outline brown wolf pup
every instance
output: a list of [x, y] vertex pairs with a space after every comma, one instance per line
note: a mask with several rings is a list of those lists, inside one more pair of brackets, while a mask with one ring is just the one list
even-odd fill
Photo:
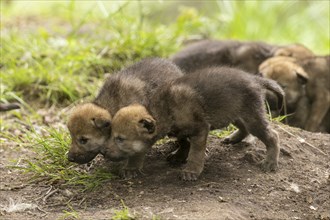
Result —
[[[325, 115], [329, 115], [330, 109], [330, 55], [326, 56], [317, 56], [300, 60], [301, 61], [296, 62], [303, 67], [308, 74], [310, 79], [307, 85], [306, 90], [307, 94], [306, 94], [310, 104], [310, 110], [305, 124], [304, 129], [311, 131], [324, 131], [322, 124], [325, 124], [326, 130], [329, 133], [330, 121], [325, 121], [330, 118]], [[299, 109], [296, 110], [299, 111]]]
[[312, 51], [303, 45], [301, 44], [296, 43], [296, 44], [287, 45], [278, 47], [279, 48], [275, 48], [273, 55], [274, 56], [279, 56], [292, 57], [298, 59], [298, 60], [310, 57], [314, 57], [315, 55]]
[[[280, 86], [274, 81], [252, 75], [237, 69], [221, 67], [214, 67], [200, 70], [167, 83], [160, 87], [151, 98], [149, 106], [133, 105], [120, 109], [114, 116], [112, 123], [112, 134], [102, 151], [105, 157], [115, 161], [128, 159], [125, 171], [131, 176], [135, 176], [137, 171], [142, 168], [145, 154], [157, 140], [172, 132], [179, 138], [188, 138], [190, 142], [190, 147], [185, 168], [182, 173], [182, 180], [196, 180], [204, 168], [204, 158], [206, 147], [206, 141], [210, 127], [215, 129], [227, 126], [232, 123], [239, 129], [224, 140], [228, 143], [236, 143], [241, 141], [250, 133], [259, 138], [267, 146], [267, 155], [261, 166], [264, 171], [274, 171], [278, 168], [279, 146], [278, 134], [271, 129], [265, 113], [264, 98], [265, 90], [271, 90], [282, 100], [284, 93]], [[185, 156], [184, 149], [179, 149], [177, 157]]]
[[156, 58], [150, 58], [143, 60], [108, 77], [103, 85], [94, 101], [77, 106], [70, 115], [67, 125], [72, 139], [72, 143], [68, 155], [68, 160], [73, 162], [82, 163], [86, 163], [92, 160], [100, 151], [101, 147], [110, 136], [111, 130], [111, 122], [112, 116], [121, 108], [136, 103], [144, 105], [148, 104], [149, 98], [155, 89], [165, 82], [183, 75], [181, 71], [171, 62], [164, 59]]
[[289, 57], [279, 56], [277, 57], [273, 57], [268, 59], [262, 63], [259, 67], [259, 71], [260, 75], [266, 78], [272, 79], [281, 85], [285, 93], [285, 97], [286, 105], [288, 113], [295, 112], [298, 101], [306, 94], [305, 88], [309, 78], [308, 74], [305, 71], [301, 66], [295, 63], [296, 59]]
[[259, 66], [259, 70], [262, 76], [276, 80], [283, 88], [286, 95], [286, 102], [288, 113], [293, 115], [288, 117], [288, 121], [290, 125], [299, 127], [311, 131], [330, 132], [330, 126], [329, 119], [330, 97], [330, 60], [329, 56], [315, 56], [299, 60], [288, 57], [279, 57], [281, 56], [268, 59]]

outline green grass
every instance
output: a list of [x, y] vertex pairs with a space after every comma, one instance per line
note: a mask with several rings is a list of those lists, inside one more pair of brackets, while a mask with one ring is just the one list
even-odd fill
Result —
[[81, 219], [81, 217], [80, 217], [78, 212], [75, 210], [74, 210], [72, 206], [68, 205], [69, 211], [65, 210], [63, 210], [63, 214], [58, 218], [55, 220], [62, 220]]
[[111, 220], [132, 220], [136, 218], [130, 213], [129, 209], [125, 204], [123, 200], [121, 200], [121, 201], [123, 208], [124, 209], [119, 210], [115, 210], [114, 213], [115, 213], [114, 216], [111, 217]]
[[[2, 100], [13, 98], [7, 95], [7, 91], [13, 91], [17, 96], [29, 101], [36, 100], [46, 105], [59, 104], [68, 104], [80, 98], [94, 95], [100, 86], [104, 73], [113, 72], [128, 64], [145, 57], [156, 56], [165, 57], [177, 50], [183, 38], [187, 33], [184, 27], [190, 27], [198, 17], [191, 20], [191, 16], [181, 16], [176, 23], [168, 26], [162, 25], [153, 26], [143, 25], [133, 16], [124, 16], [124, 12], [119, 11], [109, 18], [92, 18], [92, 24], [87, 13], [86, 17], [77, 17], [70, 15], [68, 21], [65, 15], [61, 18], [64, 25], [70, 25], [68, 34], [64, 34], [61, 25], [54, 31], [53, 25], [57, 25], [51, 16], [46, 24], [41, 17], [35, 17], [36, 21], [45, 26], [33, 27], [22, 34], [18, 29], [6, 26], [6, 21], [9, 22], [9, 18], [16, 19], [12, 14], [4, 22], [4, 32], [1, 36], [2, 45], [1, 50], [2, 54], [1, 83], [3, 88], [1, 92]], [[72, 4], [65, 6], [69, 11], [78, 6], [73, 0]], [[87, 33], [80, 31], [83, 27], [88, 28]]]
[[66, 157], [70, 142], [69, 134], [64, 130], [57, 130], [50, 128], [39, 128], [39, 130], [33, 130], [33, 125], [31, 125], [31, 130], [19, 138], [12, 136], [5, 137], [14, 141], [18, 144], [28, 143], [31, 151], [35, 153], [34, 157], [25, 158], [20, 162], [24, 165], [16, 166], [11, 166], [9, 167], [19, 169], [26, 173], [32, 174], [31, 178], [31, 182], [42, 182], [60, 187], [65, 187], [67, 186], [74, 187], [83, 191], [89, 191], [95, 189], [113, 178], [113, 175], [103, 168], [98, 167], [89, 171], [84, 165], [79, 165], [69, 162]]
[[[122, 2], [79, 2], [75, 1], [63, 2], [51, 2], [43, 3], [31, 1], [17, 2], [10, 7], [2, 7], [1, 64], [1, 100], [7, 100], [16, 99], [8, 95], [8, 90], [26, 101], [37, 100], [42, 104], [48, 106], [54, 104], [66, 105], [83, 97], [93, 96], [101, 85], [103, 73], [116, 71], [126, 65], [142, 58], [152, 56], [166, 57], [178, 50], [183, 40], [188, 39], [196, 35], [222, 39], [231, 38], [246, 40], [262, 40], [273, 43], [285, 44], [295, 42], [303, 43], [318, 53], [329, 53], [329, 1], [218, 1], [201, 4], [199, 10], [191, 3], [186, 6], [180, 6], [174, 14], [160, 16], [155, 12], [165, 11], [173, 6], [174, 2], [157, 3], [132, 1]], [[30, 25], [16, 25], [25, 16]], [[24, 5], [28, 5], [32, 10], [22, 10]], [[166, 23], [161, 22], [166, 19]]]

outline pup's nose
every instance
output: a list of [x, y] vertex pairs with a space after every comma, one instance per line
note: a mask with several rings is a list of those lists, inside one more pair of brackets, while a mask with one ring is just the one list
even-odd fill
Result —
[[106, 152], [105, 148], [101, 148], [100, 150], [100, 154], [102, 154], [103, 156], [107, 153]]
[[68, 160], [71, 162], [75, 162], [75, 159], [72, 153], [69, 152], [67, 156]]

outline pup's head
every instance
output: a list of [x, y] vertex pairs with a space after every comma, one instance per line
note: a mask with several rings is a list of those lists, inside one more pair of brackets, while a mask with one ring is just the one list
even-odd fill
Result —
[[291, 45], [283, 46], [275, 50], [274, 55], [275, 56], [280, 56], [293, 57], [299, 59], [308, 58], [306, 57], [311, 57], [315, 56], [313, 52], [303, 45], [299, 44], [293, 44]]
[[326, 56], [316, 56], [312, 58], [302, 59], [304, 60], [299, 60], [299, 64], [303, 66], [307, 73], [308, 72], [311, 76], [312, 77], [313, 75], [318, 76], [321, 74], [330, 75], [330, 55]]
[[102, 153], [106, 158], [114, 161], [118, 161], [126, 159], [137, 154], [142, 153], [149, 149], [153, 143], [152, 141], [156, 134], [156, 123], [152, 116], [148, 112], [142, 105], [131, 105], [120, 109], [115, 115], [112, 121], [112, 128], [111, 139], [107, 141], [105, 146], [102, 151]]
[[305, 84], [307, 83], [309, 78], [307, 74], [302, 67], [295, 63], [294, 64], [295, 59], [287, 57], [276, 57], [265, 60], [259, 67], [259, 72], [263, 77], [272, 79], [276, 81], [280, 84], [284, 91], [286, 96], [286, 103], [289, 108], [295, 108], [295, 105], [300, 98], [304, 95]]
[[68, 155], [68, 160], [72, 162], [80, 163], [80, 164], [89, 162], [100, 152], [101, 148], [105, 142], [111, 135], [111, 121], [112, 117], [108, 111], [94, 104], [90, 103], [86, 103], [76, 107], [71, 114], [67, 124], [72, 139], [72, 143]]

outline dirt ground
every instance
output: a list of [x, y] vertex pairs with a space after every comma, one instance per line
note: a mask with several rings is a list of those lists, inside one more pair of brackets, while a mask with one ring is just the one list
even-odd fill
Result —
[[[11, 160], [29, 152], [4, 145], [0, 147], [1, 156], [0, 169], [1, 180], [0, 191], [0, 208], [12, 203], [33, 204], [32, 208], [24, 212], [0, 212], [0, 219], [74, 219], [65, 216], [63, 210], [69, 211], [68, 204], [74, 209], [79, 219], [111, 219], [116, 210], [123, 210], [123, 202], [129, 209], [131, 215], [138, 219], [269, 219], [330, 219], [330, 134], [312, 133], [275, 123], [273, 127], [279, 132], [281, 143], [280, 168], [276, 173], [264, 173], [258, 168], [258, 163], [265, 155], [265, 147], [258, 139], [250, 140], [234, 145], [224, 145], [218, 137], [209, 136], [205, 168], [198, 181], [194, 182], [182, 182], [178, 177], [181, 167], [170, 167], [166, 160], [166, 156], [173, 148], [172, 142], [155, 146], [148, 155], [145, 163], [144, 174], [133, 180], [123, 180], [119, 178], [111, 180], [95, 191], [82, 193], [67, 187], [52, 187], [43, 183], [28, 184], [28, 176], [7, 167]], [[93, 166], [106, 166], [115, 173], [119, 165], [106, 161], [101, 157], [97, 157]]]

